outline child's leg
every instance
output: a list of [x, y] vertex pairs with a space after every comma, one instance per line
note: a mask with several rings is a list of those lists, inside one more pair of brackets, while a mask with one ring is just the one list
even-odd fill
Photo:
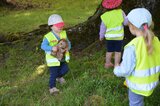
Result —
[[120, 64], [121, 56], [121, 52], [115, 52], [115, 64], [114, 65], [116, 66]]
[[114, 66], [113, 65], [111, 62], [111, 59], [113, 52], [107, 52], [106, 55], [106, 59], [105, 68], [109, 68]]
[[59, 78], [64, 76], [69, 70], [68, 65], [66, 62], [61, 62], [61, 66], [59, 72], [58, 71], [58, 76]]
[[113, 52], [106, 52], [106, 63], [109, 64], [111, 63], [111, 59]]
[[123, 41], [121, 40], [117, 40], [117, 42], [116, 40], [114, 44], [115, 46], [115, 55], [114, 59], [115, 57], [114, 62], [115, 60], [114, 65], [116, 66], [120, 64], [121, 57], [121, 53], [123, 45]]
[[56, 79], [58, 75], [58, 71], [59, 71], [58, 67], [49, 67], [50, 73], [49, 85], [50, 89], [54, 87], [56, 87]]
[[130, 89], [128, 92], [130, 93], [128, 93], [129, 101], [129, 106], [144, 106], [144, 96], [133, 93]]
[[113, 65], [111, 62], [112, 55], [114, 51], [113, 42], [112, 40], [106, 40], [106, 48], [107, 52], [106, 53], [105, 64], [105, 68], [109, 68], [114, 66]]
[[61, 83], [59, 84], [62, 84], [66, 82], [64, 78], [63, 77], [68, 71], [69, 70], [68, 66], [66, 62], [61, 62], [61, 66], [59, 71], [57, 81]]

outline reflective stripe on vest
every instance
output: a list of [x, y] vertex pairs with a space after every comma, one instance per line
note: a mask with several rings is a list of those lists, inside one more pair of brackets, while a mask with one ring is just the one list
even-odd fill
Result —
[[151, 55], [148, 55], [147, 48], [143, 37], [141, 36], [139, 37], [137, 37], [130, 42], [126, 47], [129, 46], [134, 45], [135, 47], [136, 61], [136, 65], [135, 69], [132, 73], [131, 76], [127, 77], [126, 80], [128, 86], [134, 93], [139, 94], [144, 96], [148, 96], [151, 95], [154, 89], [157, 85], [159, 83], [160, 67], [160, 51], [159, 47], [160, 43], [157, 37], [154, 37], [153, 41], [152, 42], [154, 50], [153, 51]]
[[48, 62], [46, 63], [58, 62], [59, 62], [57, 58], [51, 58], [53, 59], [49, 59], [45, 60]]
[[156, 74], [160, 72], [160, 66], [159, 66], [145, 70], [140, 71], [140, 70], [135, 72], [135, 70], [132, 74], [133, 76], [138, 77], [145, 77], [150, 76]]
[[120, 9], [115, 9], [117, 10], [112, 10], [104, 13], [104, 14], [101, 15], [101, 18], [107, 29], [106, 31], [105, 38], [108, 40], [123, 40], [124, 36], [124, 29], [122, 24], [124, 20], [123, 17], [123, 11]]
[[65, 57], [66, 62], [69, 62], [70, 58], [69, 52], [66, 52]]
[[[105, 36], [107, 39], [107, 37], [112, 38], [118, 37], [122, 37], [124, 34], [123, 30], [123, 26], [118, 26], [120, 27], [111, 28], [107, 28]], [[114, 31], [114, 32], [113, 33], [113, 31]], [[118, 34], [117, 35], [117, 33], [118, 33]]]
[[[65, 60], [68, 61], [70, 60], [69, 52], [66, 52], [65, 56]], [[49, 51], [44, 52], [49, 55], [52, 53]], [[58, 59], [57, 58], [57, 60], [58, 60]]]
[[[60, 62], [56, 57], [52, 56], [50, 51], [45, 51], [46, 55], [46, 58], [47, 66], [59, 66], [60, 64]], [[48, 41], [50, 46], [54, 46], [57, 45], [58, 41], [58, 40], [52, 32], [50, 32], [43, 37], [46, 38]], [[67, 38], [66, 31], [62, 31], [60, 34], [60, 39], [66, 39]], [[69, 52], [66, 52], [65, 55], [65, 61], [68, 62], [69, 62], [70, 59]]]
[[134, 89], [142, 91], [149, 91], [154, 89], [158, 83], [159, 82], [153, 82], [149, 84], [137, 84], [133, 83], [128, 80], [126, 80], [128, 85], [131, 89]]

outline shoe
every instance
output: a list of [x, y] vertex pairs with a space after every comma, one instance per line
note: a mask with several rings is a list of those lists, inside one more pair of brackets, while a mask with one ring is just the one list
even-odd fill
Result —
[[105, 63], [105, 67], [106, 69], [110, 68], [114, 66], [112, 63]]
[[49, 89], [50, 94], [58, 94], [59, 93], [59, 89], [56, 88], [56, 87], [52, 87], [54, 88]]
[[65, 84], [66, 82], [64, 78], [62, 77], [60, 78], [55, 79], [58, 81], [56, 82], [59, 82], [61, 84]]

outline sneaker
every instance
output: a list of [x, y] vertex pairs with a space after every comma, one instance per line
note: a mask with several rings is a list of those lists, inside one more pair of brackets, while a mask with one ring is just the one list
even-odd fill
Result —
[[65, 79], [63, 77], [55, 79], [61, 84], [62, 84], [66, 83]]
[[106, 69], [110, 68], [114, 66], [112, 63], [105, 63], [105, 67]]
[[56, 87], [52, 87], [54, 88], [49, 89], [50, 94], [58, 94], [59, 93], [59, 89], [56, 88]]

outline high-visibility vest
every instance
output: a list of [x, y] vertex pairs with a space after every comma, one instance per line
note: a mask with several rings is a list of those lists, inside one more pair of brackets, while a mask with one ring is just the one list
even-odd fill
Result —
[[123, 15], [123, 11], [120, 9], [116, 9], [114, 10], [113, 10], [106, 12], [105, 13], [101, 15], [101, 19], [105, 25], [107, 29], [105, 33], [105, 36], [106, 40], [123, 40], [124, 36], [124, 31], [123, 22], [124, 20]]
[[134, 38], [129, 44], [128, 43], [125, 47], [133, 45], [135, 46], [136, 64], [136, 65], [134, 70], [130, 76], [126, 77], [126, 81], [127, 85], [131, 91], [137, 94], [139, 94], [145, 96], [150, 96], [153, 92], [154, 88], [156, 87], [159, 82], [160, 68], [160, 43], [157, 37], [154, 37], [152, 44], [153, 44], [153, 50], [152, 54], [149, 55], [147, 51], [147, 48], [143, 36], [142, 36]]
[[[60, 62], [55, 56], [51, 55], [51, 51], [47, 52], [49, 51], [45, 51], [46, 55], [46, 58], [47, 66], [60, 66]], [[58, 40], [55, 35], [51, 32], [50, 32], [43, 37], [46, 38], [48, 40], [49, 44], [49, 46], [54, 46], [58, 44]], [[60, 34], [60, 39], [67, 39], [66, 31], [62, 31]], [[70, 59], [69, 52], [66, 52], [65, 55], [65, 61], [68, 62], [69, 62]]]

